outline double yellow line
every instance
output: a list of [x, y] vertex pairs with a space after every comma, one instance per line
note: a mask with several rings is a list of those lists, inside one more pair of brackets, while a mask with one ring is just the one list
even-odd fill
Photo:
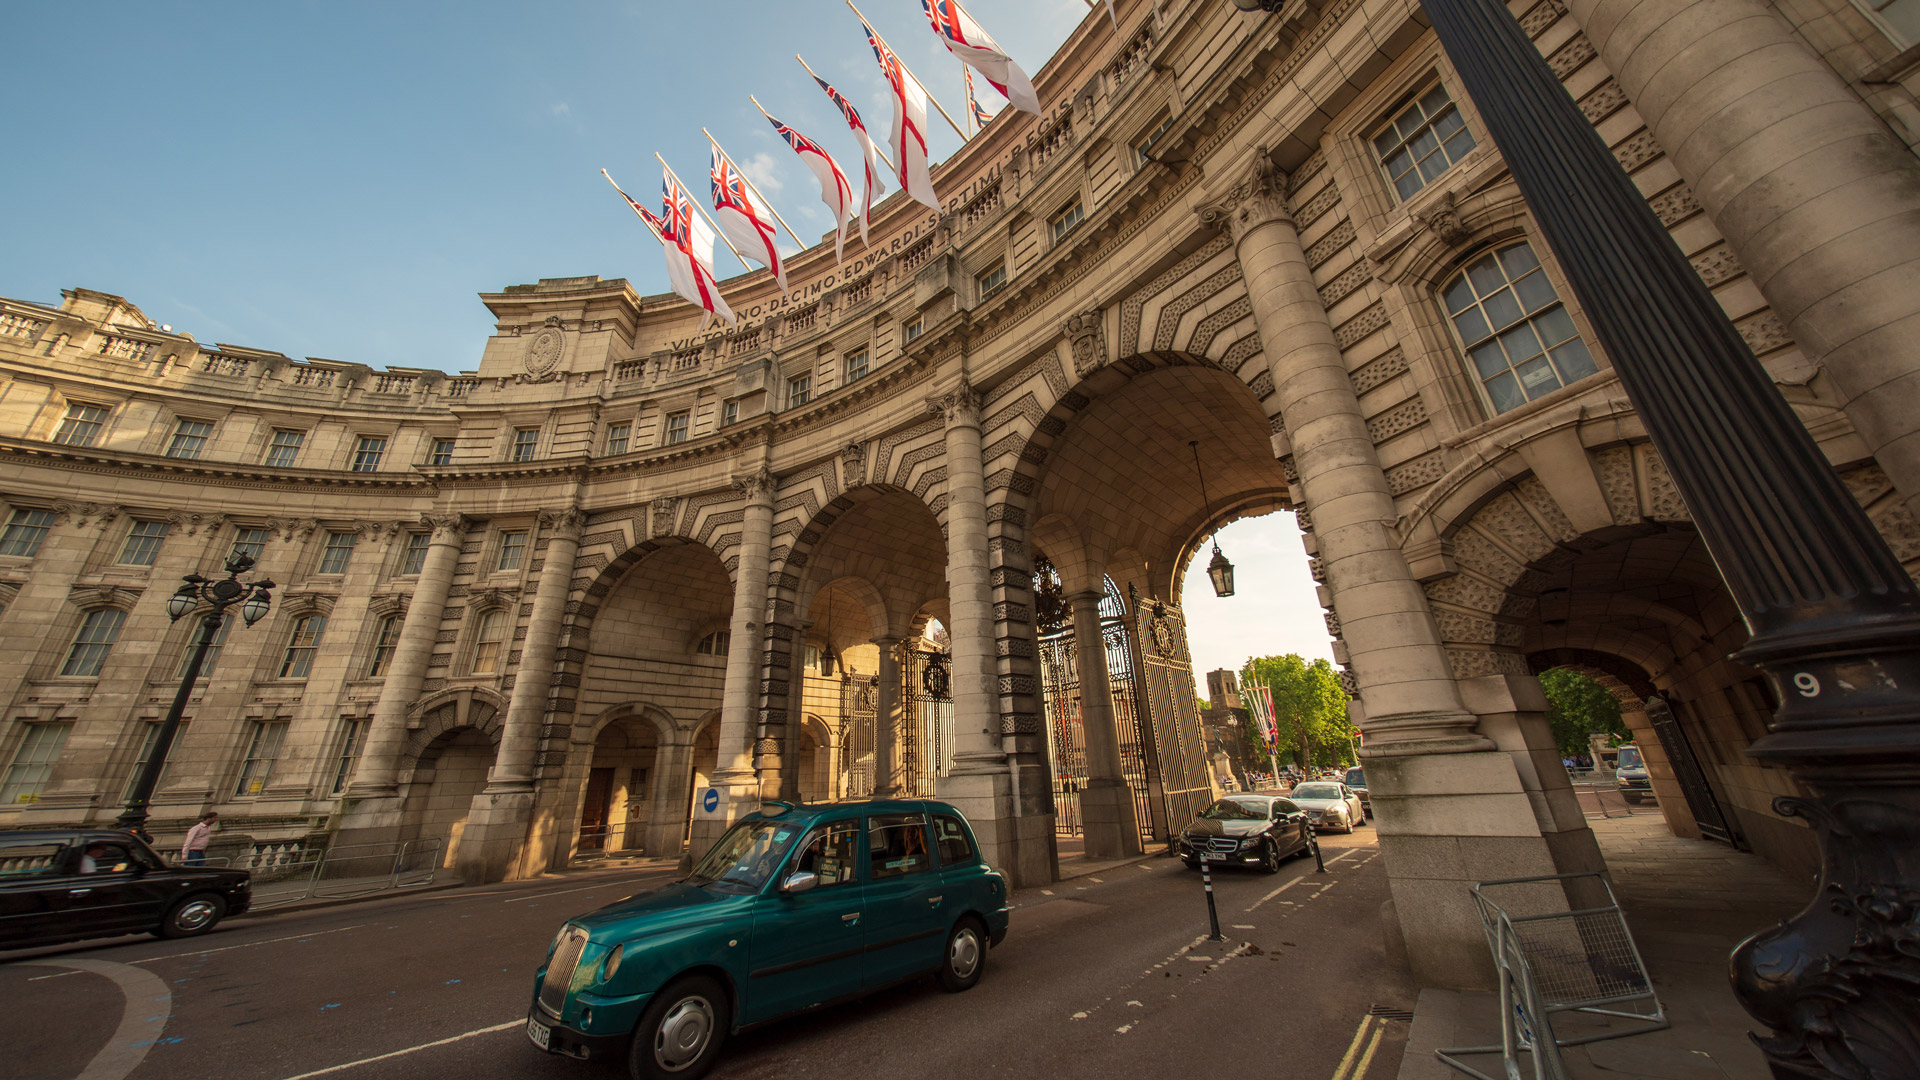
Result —
[[1333, 1075], [1331, 1080], [1364, 1080], [1384, 1034], [1386, 1019], [1369, 1015], [1363, 1018], [1347, 1051]]

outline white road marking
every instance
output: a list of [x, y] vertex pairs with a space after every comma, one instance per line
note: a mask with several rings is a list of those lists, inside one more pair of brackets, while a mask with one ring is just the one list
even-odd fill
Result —
[[1244, 910], [1250, 912], [1256, 909], [1302, 881], [1305, 877], [1296, 877], [1270, 892]]
[[506, 899], [502, 903], [513, 903], [539, 899], [566, 894], [606, 889], [617, 889], [623, 887], [625, 883], [602, 882], [598, 884], [569, 889], [538, 893]]
[[372, 924], [357, 924], [352, 926], [325, 931], [294, 935], [213, 949], [196, 950], [137, 960], [126, 962], [130, 964], [145, 964], [185, 957], [193, 957], [269, 944], [299, 940], [362, 928]]
[[342, 1071], [363, 1065], [409, 1054], [417, 1051], [449, 1044], [477, 1036], [522, 1026], [527, 1022], [523, 1017], [508, 1022], [471, 1031], [420, 1045], [297, 1075], [286, 1080], [305, 1080]]
[[[126, 1001], [118, 1028], [75, 1080], [122, 1080], [143, 1062], [149, 1050], [160, 1037], [170, 1016], [171, 995], [166, 983], [151, 973], [117, 963], [75, 958], [24, 961], [30, 965], [66, 967], [102, 975], [116, 984]], [[153, 1005], [135, 1004], [143, 998], [152, 999]], [[141, 1017], [150, 1010], [157, 1014]]]
[[1248, 930], [1257, 928], [1254, 924], [1232, 924], [1232, 928], [1239, 929]]

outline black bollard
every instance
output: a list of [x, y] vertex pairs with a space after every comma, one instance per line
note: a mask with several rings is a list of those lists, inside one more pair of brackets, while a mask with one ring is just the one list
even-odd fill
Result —
[[1224, 941], [1218, 920], [1211, 879], [1210, 862], [1206, 861], [1202, 852], [1201, 866], [1203, 878], [1203, 884], [1206, 896], [1211, 931], [1207, 940], [1216, 941]]
[[1317, 831], [1309, 817], [1307, 824], [1307, 838], [1316, 862], [1316, 873], [1326, 873], [1326, 867], [1317, 838]]

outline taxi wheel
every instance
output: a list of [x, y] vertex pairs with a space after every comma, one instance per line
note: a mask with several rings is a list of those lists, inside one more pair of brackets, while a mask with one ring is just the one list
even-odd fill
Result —
[[656, 995], [636, 1026], [629, 1053], [629, 1071], [634, 1080], [695, 1080], [711, 1070], [720, 1053], [731, 1026], [731, 1006], [725, 990], [716, 980], [703, 976], [693, 976], [677, 981]]
[[219, 895], [202, 893], [185, 897], [169, 909], [156, 932], [157, 936], [170, 939], [196, 936], [210, 931], [226, 913], [227, 905]]
[[985, 927], [975, 918], [968, 916], [958, 922], [949, 936], [938, 978], [943, 989], [956, 993], [970, 989], [979, 981], [986, 965], [988, 945]]

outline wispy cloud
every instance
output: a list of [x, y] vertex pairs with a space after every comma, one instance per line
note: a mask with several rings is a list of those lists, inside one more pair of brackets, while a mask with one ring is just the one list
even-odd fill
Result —
[[747, 174], [763, 194], [770, 198], [782, 193], [785, 184], [778, 174], [774, 158], [769, 153], [759, 152], [737, 162], [743, 172]]

